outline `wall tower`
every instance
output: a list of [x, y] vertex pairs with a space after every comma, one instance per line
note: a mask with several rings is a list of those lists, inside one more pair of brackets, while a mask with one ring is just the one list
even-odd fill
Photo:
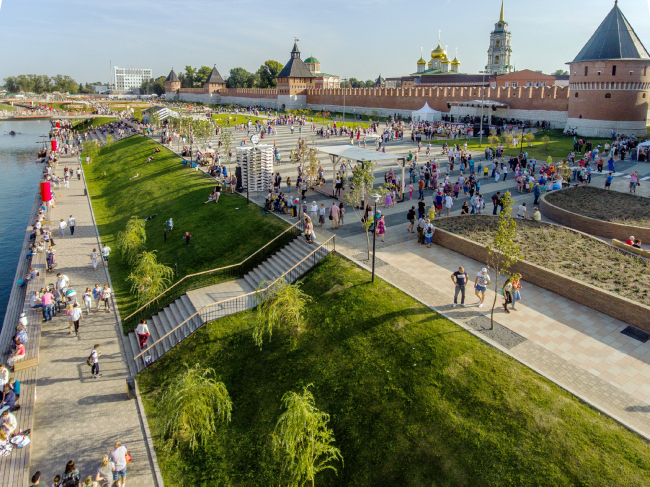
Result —
[[488, 51], [487, 71], [492, 74], [500, 75], [509, 73], [513, 71], [511, 63], [511, 56], [512, 52], [511, 45], [511, 33], [507, 30], [508, 24], [504, 18], [504, 4], [502, 0], [502, 4], [499, 21], [495, 25], [495, 30], [490, 33], [490, 45]]

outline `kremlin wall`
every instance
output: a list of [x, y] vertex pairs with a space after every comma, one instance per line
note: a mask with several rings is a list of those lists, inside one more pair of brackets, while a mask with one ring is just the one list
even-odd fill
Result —
[[574, 130], [581, 136], [609, 136], [613, 132], [643, 136], [647, 135], [648, 103], [650, 99], [650, 56], [616, 3], [596, 31], [569, 66], [569, 86], [547, 86], [511, 87], [496, 86], [498, 77], [513, 72], [511, 61], [511, 35], [507, 28], [502, 4], [500, 18], [491, 34], [488, 55], [489, 78], [493, 87], [486, 87], [477, 75], [468, 75], [479, 80], [472, 86], [460, 86], [454, 82], [460, 63], [456, 57], [453, 62], [455, 71], [443, 69], [448, 59], [446, 52], [440, 45], [432, 51], [430, 69], [424, 69], [422, 56], [417, 63], [417, 72], [402, 78], [405, 87], [390, 88], [385, 86], [383, 78], [379, 77], [375, 88], [316, 88], [315, 76], [300, 58], [300, 52], [295, 42], [289, 61], [278, 75], [278, 89], [229, 89], [215, 67], [204, 88], [183, 88], [173, 69], [165, 82], [166, 99], [217, 105], [258, 106], [275, 109], [303, 109], [322, 110], [379, 116], [400, 115], [406, 118], [427, 103], [432, 108], [450, 116], [480, 115], [484, 99], [484, 115], [493, 115], [507, 120], [546, 121], [554, 128]]

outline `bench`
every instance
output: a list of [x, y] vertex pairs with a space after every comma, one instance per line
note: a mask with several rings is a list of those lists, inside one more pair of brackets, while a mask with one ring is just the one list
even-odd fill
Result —
[[645, 250], [634, 247], [616, 239], [612, 239], [612, 245], [620, 249], [628, 252], [633, 253], [642, 257], [650, 259], [650, 251]]
[[[31, 225], [40, 207], [40, 197], [36, 195], [30, 222], [27, 227], [16, 275], [16, 280], [26, 274], [29, 267], [34, 267], [40, 274], [23, 288], [13, 287], [9, 301], [2, 329], [0, 333], [0, 350], [3, 354], [8, 351], [13, 338], [20, 313], [25, 312], [28, 319], [28, 330], [29, 339], [26, 345], [26, 353], [24, 358], [15, 362], [14, 372], [9, 375], [20, 382], [21, 392], [19, 400], [20, 409], [13, 413], [17, 420], [17, 430], [33, 430], [35, 400], [36, 396], [36, 384], [38, 369], [39, 346], [42, 321], [42, 308], [30, 308], [30, 294], [46, 285], [46, 256], [45, 251], [34, 256], [30, 264], [26, 259], [30, 243], [29, 236], [32, 232]], [[9, 456], [0, 458], [0, 485], [26, 487], [30, 484], [31, 474], [30, 470], [31, 452], [31, 445], [20, 449], [14, 448]], [[34, 431], [29, 438], [34, 439]]]

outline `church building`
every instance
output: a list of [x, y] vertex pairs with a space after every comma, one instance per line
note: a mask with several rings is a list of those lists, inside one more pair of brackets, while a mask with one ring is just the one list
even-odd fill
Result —
[[513, 67], [511, 64], [511, 56], [512, 52], [511, 45], [511, 34], [508, 30], [508, 24], [504, 18], [504, 4], [502, 0], [501, 12], [499, 20], [495, 25], [495, 30], [490, 33], [490, 43], [488, 51], [487, 72], [493, 75], [502, 75], [507, 74], [513, 71]]

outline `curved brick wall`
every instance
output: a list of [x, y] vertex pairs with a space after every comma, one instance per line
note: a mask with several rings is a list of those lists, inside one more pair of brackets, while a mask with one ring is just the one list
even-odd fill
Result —
[[[650, 333], [650, 323], [648, 319], [650, 315], [650, 307], [567, 276], [554, 272], [532, 263], [522, 260], [511, 266], [511, 273], [521, 273], [523, 280], [562, 296], [628, 324], [633, 325]], [[485, 247], [468, 239], [436, 227], [432, 242], [483, 263], [487, 261], [488, 254]]]
[[[625, 242], [630, 236], [634, 236], [643, 240], [643, 242], [650, 243], [650, 228], [639, 227], [630, 225], [608, 222], [591, 218], [577, 214], [561, 208], [550, 203], [546, 199], [546, 194], [541, 197], [539, 208], [541, 213], [546, 217], [562, 225], [588, 234], [611, 239], [617, 239]], [[571, 187], [557, 191], [572, 191]]]

